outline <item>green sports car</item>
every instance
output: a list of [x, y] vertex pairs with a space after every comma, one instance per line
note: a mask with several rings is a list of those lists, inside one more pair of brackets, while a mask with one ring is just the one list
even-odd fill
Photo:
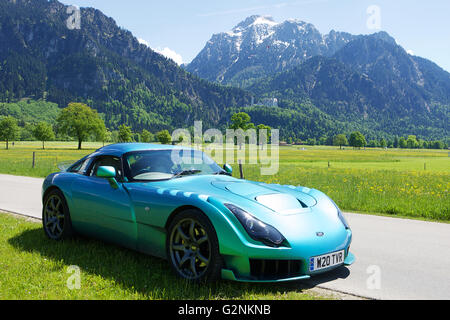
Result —
[[306, 279], [313, 275], [332, 270], [340, 266], [353, 264], [354, 257], [349, 250], [353, 234], [341, 211], [331, 199], [320, 191], [304, 187], [276, 185], [238, 179], [231, 176], [232, 168], [227, 164], [222, 168], [202, 152], [183, 147], [134, 143], [106, 146], [76, 162], [66, 170], [48, 175], [43, 184], [43, 228], [48, 237], [55, 240], [63, 240], [77, 233], [112, 242], [151, 255], [167, 259], [176, 274], [186, 279], [197, 281], [213, 281], [221, 278], [239, 281], [267, 282]]

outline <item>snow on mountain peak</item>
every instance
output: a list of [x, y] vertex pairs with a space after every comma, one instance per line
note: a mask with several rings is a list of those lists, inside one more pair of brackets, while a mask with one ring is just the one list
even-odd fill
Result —
[[266, 16], [254, 15], [247, 18], [243, 21], [233, 28], [233, 31], [242, 30], [258, 25], [267, 25], [265, 26], [272, 27], [278, 25], [271, 16]]
[[273, 17], [267, 16], [259, 16], [253, 23], [252, 25], [265, 24], [265, 25], [274, 26], [279, 24], [273, 20], [275, 19], [271, 18]]

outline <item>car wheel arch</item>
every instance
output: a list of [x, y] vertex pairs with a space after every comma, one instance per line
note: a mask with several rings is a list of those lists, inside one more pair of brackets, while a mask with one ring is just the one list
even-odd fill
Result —
[[210, 220], [208, 216], [206, 215], [204, 211], [197, 207], [192, 205], [184, 205], [182, 206], [181, 206], [172, 211], [167, 220], [165, 224], [164, 229], [167, 231], [172, 222], [177, 215], [178, 214], [184, 211], [189, 210], [195, 210], [200, 212], [206, 217]]
[[61, 192], [63, 194], [64, 194], [62, 190], [58, 187], [53, 185], [53, 186], [48, 187], [45, 191], [42, 198], [42, 202], [44, 205], [45, 200], [49, 193], [50, 193], [55, 190], [57, 190]]

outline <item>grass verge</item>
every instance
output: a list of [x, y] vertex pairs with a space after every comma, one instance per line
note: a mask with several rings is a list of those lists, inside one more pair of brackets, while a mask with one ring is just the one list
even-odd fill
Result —
[[[223, 281], [208, 285], [196, 285], [180, 279], [170, 272], [169, 266], [166, 261], [98, 241], [78, 237], [64, 242], [55, 242], [47, 239], [39, 223], [33, 222], [8, 214], [0, 213], [0, 300], [11, 299], [97, 299], [142, 300], [146, 299], [163, 300], [181, 299], [210, 300], [230, 299], [261, 300], [284, 299], [289, 300], [326, 299], [309, 289], [302, 289], [300, 282], [281, 284], [252, 284]], [[80, 271], [80, 289], [70, 290], [67, 285], [74, 273], [70, 266], [78, 266]]]

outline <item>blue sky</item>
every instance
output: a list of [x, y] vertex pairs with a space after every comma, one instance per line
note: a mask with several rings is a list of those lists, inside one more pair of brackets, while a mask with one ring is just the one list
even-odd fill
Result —
[[[368, 0], [226, 0], [222, 1], [208, 0], [168, 0], [164, 1], [146, 0], [62, 0], [63, 3], [76, 5], [80, 7], [95, 7], [114, 19], [118, 25], [129, 30], [138, 38], [145, 40], [152, 48], [162, 51], [175, 59], [190, 62], [201, 50], [212, 34], [230, 30], [248, 16], [256, 14], [271, 16], [278, 22], [291, 18], [313, 23], [320, 32], [327, 33], [332, 29], [357, 34], [367, 34], [379, 31], [377, 27], [393, 36], [401, 46], [414, 54], [431, 60], [450, 72], [450, 1], [446, 0]], [[374, 5], [375, 9], [368, 11]]]

